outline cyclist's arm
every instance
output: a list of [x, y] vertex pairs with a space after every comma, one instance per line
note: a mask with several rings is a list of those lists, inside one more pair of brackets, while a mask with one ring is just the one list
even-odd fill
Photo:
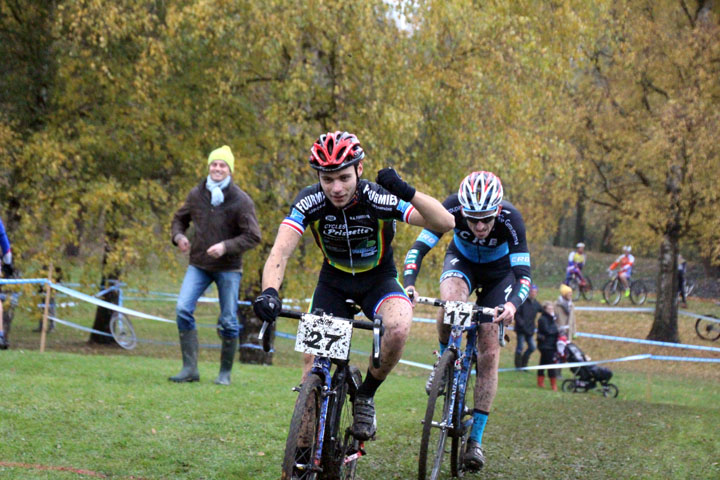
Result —
[[283, 224], [279, 228], [278, 233], [263, 270], [262, 281], [262, 287], [263, 291], [269, 287], [279, 290], [283, 280], [289, 257], [298, 245], [301, 235], [292, 228]]
[[455, 225], [455, 220], [453, 215], [445, 209], [442, 203], [428, 195], [418, 191], [410, 202], [415, 209], [410, 213], [407, 223], [443, 233], [452, 229]]
[[514, 230], [511, 234], [511, 241], [509, 241], [509, 256], [510, 264], [516, 280], [512, 287], [511, 293], [507, 298], [507, 302], [512, 304], [516, 309], [525, 301], [528, 296], [531, 285], [531, 266], [529, 249], [527, 245], [525, 227], [519, 212], [513, 213], [512, 222], [506, 224], [508, 229]]
[[406, 288], [415, 285], [424, 256], [436, 245], [442, 235], [442, 233], [432, 231], [424, 228], [410, 249], [407, 253], [405, 259], [403, 277], [403, 284]]

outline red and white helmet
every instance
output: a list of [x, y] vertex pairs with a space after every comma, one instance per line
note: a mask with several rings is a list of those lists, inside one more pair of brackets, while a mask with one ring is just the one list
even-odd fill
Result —
[[347, 132], [336, 131], [321, 135], [315, 142], [311, 148], [311, 154], [309, 160], [310, 165], [317, 170], [328, 172], [336, 171], [358, 163], [364, 158], [365, 154], [356, 136]]
[[460, 185], [458, 192], [459, 201], [462, 206], [464, 212], [475, 215], [480, 214], [485, 214], [489, 215], [497, 211], [500, 204], [503, 198], [503, 188], [500, 180], [497, 176], [490, 172], [482, 171], [475, 171], [464, 178]]

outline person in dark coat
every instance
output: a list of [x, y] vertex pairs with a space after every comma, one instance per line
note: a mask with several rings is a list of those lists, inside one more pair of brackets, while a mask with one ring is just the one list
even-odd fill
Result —
[[[555, 363], [555, 354], [557, 350], [557, 342], [559, 335], [559, 331], [555, 315], [553, 302], [548, 301], [542, 302], [542, 313], [538, 321], [537, 334], [537, 341], [541, 356], [539, 365], [550, 365]], [[557, 383], [556, 379], [557, 373], [557, 369], [548, 369], [548, 373], [552, 390], [557, 392]], [[545, 376], [544, 369], [539, 369], [537, 375], [537, 386], [543, 389]]]
[[[517, 337], [517, 346], [515, 352], [515, 367], [518, 368], [526, 367], [531, 355], [536, 349], [534, 338], [536, 326], [535, 320], [537, 316], [542, 310], [540, 303], [536, 299], [538, 291], [537, 285], [533, 284], [531, 287], [528, 298], [519, 306], [515, 316], [515, 330]], [[527, 348], [523, 353], [524, 344], [527, 343]]]
[[[237, 349], [240, 328], [237, 318], [237, 304], [242, 272], [242, 254], [260, 243], [261, 236], [252, 199], [233, 182], [234, 157], [229, 146], [224, 146], [211, 152], [208, 158], [209, 175], [193, 188], [181, 208], [175, 213], [172, 223], [172, 242], [184, 253], [189, 252], [189, 265], [178, 298], [176, 309], [176, 320], [179, 332], [183, 366], [179, 374], [168, 379], [175, 382], [187, 382], [200, 381], [197, 366], [198, 340], [194, 313], [198, 300], [211, 283], [216, 283], [221, 311], [218, 321], [218, 332], [222, 340], [220, 373], [215, 380], [216, 384], [229, 385], [234, 356]], [[194, 226], [194, 236], [192, 242], [184, 235], [191, 222]]]

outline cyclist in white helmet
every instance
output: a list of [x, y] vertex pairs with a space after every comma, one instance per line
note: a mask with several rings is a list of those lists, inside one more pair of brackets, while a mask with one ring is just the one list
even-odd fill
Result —
[[[531, 284], [529, 251], [526, 243], [524, 222], [518, 210], [509, 202], [503, 199], [503, 189], [500, 179], [491, 172], [475, 171], [463, 179], [457, 193], [446, 198], [442, 205], [455, 217], [454, 236], [447, 249], [440, 284], [440, 295], [443, 300], [467, 301], [472, 291], [476, 290], [477, 304], [486, 307], [504, 306], [504, 312], [495, 318], [483, 316], [479, 328], [477, 378], [474, 395], [473, 425], [465, 457], [466, 468], [476, 470], [484, 466], [485, 460], [481, 446], [485, 425], [497, 390], [499, 351], [497, 323], [511, 324], [517, 308], [527, 299]], [[424, 229], [406, 255], [404, 270], [404, 285], [408, 291], [415, 290], [415, 283], [423, 258], [438, 242], [443, 233]], [[439, 345], [441, 353], [447, 348], [450, 330], [442, 321], [443, 314], [439, 311], [438, 320]]]
[[618, 271], [618, 278], [623, 286], [625, 296], [629, 296], [629, 284], [632, 272], [632, 268], [634, 264], [634, 257], [631, 253], [631, 246], [626, 244], [623, 248], [623, 254], [618, 257], [608, 268], [608, 272], [614, 271], [617, 267]]

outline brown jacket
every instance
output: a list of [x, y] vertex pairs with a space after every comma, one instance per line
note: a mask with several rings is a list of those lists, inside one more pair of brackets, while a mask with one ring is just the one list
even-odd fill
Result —
[[[261, 236], [252, 199], [248, 195], [232, 182], [223, 190], [224, 202], [215, 208], [210, 204], [211, 194], [205, 187], [206, 179], [204, 179], [191, 190], [182, 206], [175, 214], [172, 221], [172, 243], [176, 244], [175, 239], [178, 234], [184, 234], [192, 221], [194, 228], [194, 236], [191, 242], [190, 257], [190, 265], [209, 271], [242, 271], [242, 253], [260, 244]], [[219, 258], [214, 258], [205, 253], [210, 246], [221, 241], [225, 244], [226, 254]]]

